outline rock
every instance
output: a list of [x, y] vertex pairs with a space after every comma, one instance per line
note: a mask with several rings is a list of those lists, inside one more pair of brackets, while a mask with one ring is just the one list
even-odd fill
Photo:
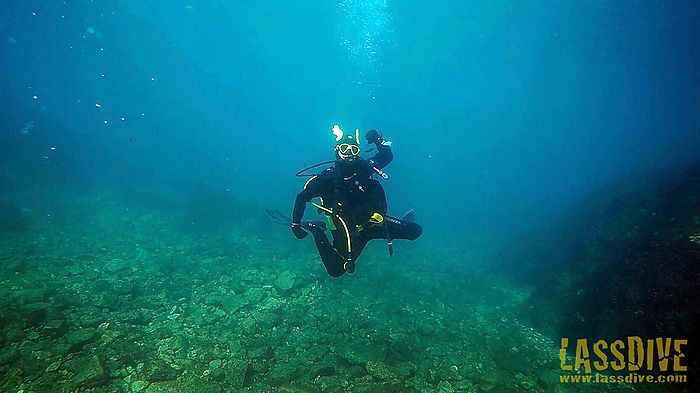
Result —
[[170, 347], [173, 351], [175, 353], [180, 357], [186, 357], [187, 353], [189, 352], [190, 346], [189, 338], [185, 334], [181, 334], [175, 336], [169, 341]]
[[354, 364], [365, 365], [368, 361], [379, 362], [385, 360], [387, 349], [386, 344], [383, 345], [378, 343], [371, 343], [363, 341], [355, 341], [342, 346], [339, 346], [338, 351], [339, 356], [349, 362]]
[[95, 317], [90, 317], [82, 318], [76, 322], [81, 326], [79, 327], [85, 328], [92, 327], [96, 327], [100, 325], [100, 324], [104, 322], [104, 317], [97, 316]]
[[462, 378], [462, 374], [460, 374], [460, 368], [457, 366], [442, 362], [435, 362], [440, 365], [436, 367], [433, 373], [433, 377], [437, 380], [442, 380], [453, 381], [458, 380]]
[[334, 367], [330, 366], [326, 366], [321, 368], [316, 371], [316, 375], [321, 376], [330, 376], [335, 375], [336, 371]]
[[148, 384], [146, 381], [141, 380], [132, 381], [130, 385], [131, 391], [135, 393], [140, 392], [146, 388]]
[[437, 387], [437, 393], [453, 393], [456, 391], [455, 390], [451, 383], [447, 381], [440, 381]]
[[7, 341], [12, 342], [18, 342], [22, 340], [26, 335], [26, 334], [25, 330], [20, 327], [16, 325], [13, 325], [5, 329], [5, 337]]
[[221, 307], [226, 313], [231, 314], [236, 312], [240, 309], [248, 304], [248, 300], [246, 298], [239, 296], [232, 296], [234, 295], [222, 298], [222, 303]]
[[274, 386], [287, 386], [293, 381], [299, 378], [304, 373], [304, 368], [295, 363], [276, 363], [269, 372], [266, 377], [266, 382]]
[[[523, 361], [521, 357], [512, 355], [510, 356], [499, 356], [494, 359], [499, 369], [503, 370], [507, 370], [511, 374], [515, 374], [518, 372], [525, 373], [529, 373], [531, 365], [528, 361]], [[510, 353], [515, 353], [508, 346]], [[515, 347], [516, 343], [512, 343], [513, 347]], [[503, 349], [504, 353], [507, 349]]]
[[405, 378], [413, 376], [416, 373], [417, 369], [416, 365], [410, 362], [403, 362], [398, 364], [397, 369], [398, 373], [403, 377]]
[[[473, 384], [470, 380], [458, 380], [460, 381], [455, 381], [451, 382], [451, 383], [453, 387], [456, 392], [475, 392], [476, 390], [475, 386]], [[537, 392], [542, 390], [535, 390], [532, 392]], [[527, 391], [530, 392], [530, 390]]]
[[233, 360], [229, 361], [224, 370], [226, 375], [226, 378], [230, 385], [235, 388], [243, 388], [248, 381], [250, 369], [249, 365], [246, 361], [242, 360]]
[[211, 293], [207, 295], [206, 295], [204, 299], [204, 303], [208, 305], [215, 306], [222, 306], [224, 301], [223, 302], [223, 298], [220, 294], [216, 293]]
[[434, 385], [431, 385], [421, 378], [417, 376], [410, 377], [405, 383], [405, 388], [412, 388], [412, 391], [425, 392], [431, 392], [435, 390]]
[[188, 379], [180, 379], [172, 381], [155, 382], [150, 384], [144, 391], [146, 393], [179, 393], [186, 392], [209, 393], [218, 393], [222, 391], [221, 386], [217, 383], [212, 382], [198, 378], [192, 378]]
[[159, 359], [156, 359], [145, 364], [142, 373], [141, 377], [151, 382], [172, 380], [177, 378], [180, 374], [180, 372], [172, 367], [164, 361]]
[[51, 308], [51, 304], [39, 302], [25, 305], [23, 310], [25, 314], [26, 321], [29, 327], [35, 327], [42, 323], [47, 317]]
[[247, 317], [242, 320], [240, 325], [244, 333], [248, 335], [251, 335], [255, 333], [257, 329], [257, 325], [255, 320], [253, 318]]
[[180, 388], [179, 383], [174, 381], [166, 381], [162, 382], [153, 382], [146, 388], [145, 393], [180, 393]]
[[486, 392], [498, 391], [505, 386], [511, 385], [511, 376], [504, 372], [497, 370], [493, 370], [486, 373], [481, 377], [480, 384], [483, 391]]
[[[124, 322], [133, 325], [146, 325], [148, 320], [146, 315], [143, 311], [139, 310], [129, 310], [119, 314], [119, 319]], [[111, 304], [114, 306], [114, 303]]]
[[304, 353], [304, 358], [309, 362], [315, 363], [328, 353], [328, 347], [324, 345], [318, 344], [307, 349]]
[[113, 294], [120, 295], [132, 295], [138, 293], [137, 288], [135, 284], [132, 280], [128, 279], [120, 279], [112, 282], [111, 290]]
[[52, 372], [57, 370], [60, 366], [62, 362], [60, 361], [62, 360], [59, 360], [52, 363], [46, 368], [46, 372]]
[[70, 352], [79, 352], [87, 344], [92, 342], [96, 340], [97, 336], [97, 329], [93, 328], [86, 328], [68, 334], [66, 337], [67, 342], [70, 346]]
[[526, 391], [530, 392], [531, 391], [538, 391], [538, 384], [536, 378], [536, 377], [529, 375], [525, 376], [523, 374], [522, 378], [518, 378], [518, 382], [519, 386], [524, 387]]
[[9, 370], [3, 374], [2, 378], [0, 378], [0, 391], [9, 392], [17, 392], [19, 386], [23, 385], [26, 382], [23, 378], [23, 371], [19, 368], [9, 368]]
[[366, 365], [366, 371], [373, 377], [380, 380], [385, 381], [390, 380], [395, 378], [397, 376], [393, 372], [387, 365], [382, 362], [369, 361]]
[[256, 362], [265, 362], [274, 359], [274, 350], [268, 345], [260, 344], [258, 345], [254, 345], [248, 346], [246, 351], [247, 353], [247, 358], [256, 360]]
[[8, 348], [4, 348], [0, 349], [0, 366], [1, 366], [12, 363], [19, 358], [19, 353], [16, 349], [11, 347], [6, 347]]
[[116, 258], [109, 261], [105, 264], [105, 270], [106, 270], [111, 273], [116, 273], [123, 270], [129, 269], [130, 265], [131, 264], [127, 261], [123, 260], [123, 259]]
[[295, 281], [295, 275], [292, 271], [285, 270], [279, 273], [275, 281], [275, 286], [282, 291], [286, 292], [293, 288]]
[[224, 371], [220, 368], [216, 368], [211, 370], [210, 371], [210, 377], [212, 381], [216, 382], [220, 382], [224, 381], [225, 377], [226, 376]]
[[285, 307], [285, 304], [278, 299], [274, 297], [271, 297], [267, 299], [267, 301], [262, 305], [261, 309], [266, 311], [269, 312], [280, 313], [282, 312], [284, 307]]
[[62, 335], [66, 332], [67, 328], [67, 323], [63, 320], [52, 320], [45, 323], [43, 327], [43, 332], [48, 335], [56, 337]]
[[39, 287], [33, 288], [27, 288], [23, 290], [18, 294], [23, 304], [39, 303], [44, 300], [48, 291], [47, 289]]
[[65, 368], [74, 373], [74, 375], [71, 382], [76, 389], [83, 390], [89, 388], [101, 386], [107, 382], [107, 376], [105, 371], [99, 358], [95, 355], [90, 357], [77, 357], [68, 361], [64, 365]]
[[281, 318], [277, 315], [269, 312], [264, 312], [257, 315], [256, 318], [259, 325], [262, 329], [267, 330], [271, 329], [272, 327], [277, 326]]
[[254, 287], [247, 290], [244, 295], [248, 302], [249, 303], [258, 304], [264, 296], [264, 290], [260, 288]]
[[[217, 313], [216, 311], [214, 312], [207, 312], [206, 314], [202, 315], [202, 319], [201, 320], [202, 322], [200, 326], [208, 326], [217, 325], [222, 317], [221, 318], [221, 313]], [[226, 314], [224, 311], [223, 313], [224, 317]], [[219, 311], [221, 310], [216, 310]]]
[[536, 371], [536, 375], [541, 382], [546, 385], [555, 385], [561, 382], [559, 378], [560, 373], [554, 370], [545, 367], [541, 367]]

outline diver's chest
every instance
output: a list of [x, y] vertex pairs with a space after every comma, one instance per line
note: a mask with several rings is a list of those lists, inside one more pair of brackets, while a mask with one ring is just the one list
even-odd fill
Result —
[[341, 202], [347, 204], [353, 204], [353, 202], [360, 202], [363, 200], [371, 197], [372, 186], [359, 181], [351, 179], [352, 180], [346, 180], [336, 185], [335, 186], [324, 199], [327, 199]]
[[366, 182], [362, 182], [358, 179], [349, 179], [351, 180], [346, 180], [337, 186], [336, 192], [349, 196], [351, 198], [362, 198], [368, 196], [371, 192], [371, 185]]

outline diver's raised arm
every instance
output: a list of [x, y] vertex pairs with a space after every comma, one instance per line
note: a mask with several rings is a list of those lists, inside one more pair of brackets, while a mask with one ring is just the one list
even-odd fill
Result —
[[375, 130], [370, 130], [365, 134], [366, 141], [370, 144], [374, 144], [378, 152], [371, 158], [369, 160], [373, 167], [380, 169], [386, 167], [393, 159], [393, 154], [390, 142], [385, 140], [381, 134]]

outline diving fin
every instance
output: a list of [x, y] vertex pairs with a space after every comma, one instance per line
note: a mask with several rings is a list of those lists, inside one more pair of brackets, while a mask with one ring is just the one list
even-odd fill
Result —
[[281, 211], [274, 209], [265, 209], [264, 212], [267, 217], [273, 221], [279, 224], [287, 226], [291, 225], [292, 220], [286, 216]]
[[414, 223], [412, 222], [415, 222], [414, 215], [414, 210], [412, 209], [407, 212], [404, 215], [402, 219], [402, 221]]

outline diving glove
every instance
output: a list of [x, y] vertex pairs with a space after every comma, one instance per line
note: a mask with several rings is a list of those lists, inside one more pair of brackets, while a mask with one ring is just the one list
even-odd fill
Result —
[[291, 226], [292, 231], [294, 235], [297, 239], [304, 239], [308, 234], [301, 226], [299, 223], [292, 223]]
[[365, 137], [368, 144], [378, 144], [383, 142], [383, 138], [381, 134], [377, 131], [375, 130], [371, 130], [366, 133]]

